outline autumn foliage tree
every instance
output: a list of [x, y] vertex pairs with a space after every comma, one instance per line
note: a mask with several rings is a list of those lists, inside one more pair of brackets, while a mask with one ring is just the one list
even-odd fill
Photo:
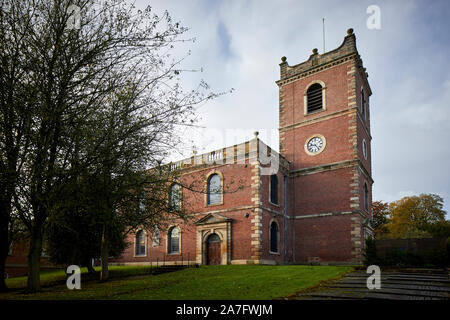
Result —
[[418, 196], [405, 197], [397, 201], [391, 202], [389, 205], [389, 211], [390, 219], [385, 225], [389, 233], [389, 238], [416, 238], [432, 236], [430, 232], [433, 226], [445, 222], [445, 215], [446, 213], [443, 209], [443, 198], [436, 194], [421, 194]]
[[390, 215], [389, 207], [389, 203], [380, 201], [376, 201], [372, 203], [373, 213], [373, 219], [372, 223], [374, 230], [374, 234], [375, 238], [379, 239], [385, 237], [389, 232], [387, 225], [389, 221]]

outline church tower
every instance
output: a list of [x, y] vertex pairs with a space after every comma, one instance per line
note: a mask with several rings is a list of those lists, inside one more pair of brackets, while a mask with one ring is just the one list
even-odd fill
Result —
[[372, 93], [368, 81], [368, 76], [356, 47], [356, 40], [353, 29], [349, 29], [343, 43], [337, 49], [321, 54], [315, 48], [308, 60], [296, 65], [289, 65], [285, 56], [280, 65], [280, 79], [276, 82], [279, 87], [279, 120], [280, 152], [290, 163], [290, 170], [288, 188], [288, 215], [290, 219], [290, 231], [292, 262], [296, 263], [313, 262], [327, 263], [332, 262], [343, 262], [356, 263], [361, 262], [364, 239], [372, 233], [370, 223], [372, 215], [372, 193], [370, 111], [369, 97]]

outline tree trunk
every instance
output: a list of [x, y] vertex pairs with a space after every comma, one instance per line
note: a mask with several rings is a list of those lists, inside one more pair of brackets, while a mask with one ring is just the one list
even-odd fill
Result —
[[0, 292], [4, 292], [8, 291], [8, 287], [7, 287], [4, 275], [5, 275], [6, 269], [5, 265], [7, 256], [7, 253], [6, 255], [2, 252], [4, 251], [2, 248], [0, 255], [0, 277], [1, 275], [0, 284]]
[[101, 268], [100, 281], [104, 281], [108, 280], [109, 276], [108, 263], [109, 252], [108, 239], [106, 227], [104, 224], [103, 230], [101, 248]]
[[40, 260], [42, 249], [42, 235], [41, 230], [36, 230], [39, 228], [33, 228], [35, 229], [31, 237], [30, 242], [30, 250], [28, 256], [28, 286], [27, 291], [31, 293], [36, 292], [40, 290]]
[[1, 230], [0, 235], [1, 233], [0, 246], [0, 278], [1, 276], [0, 283], [0, 292], [5, 292], [8, 290], [5, 279], [4, 275], [5, 273], [5, 267], [6, 261], [8, 254], [9, 249], [8, 232], [8, 224], [10, 223], [2, 221], [1, 224]]
[[[10, 241], [9, 237], [10, 231], [10, 223], [11, 205], [7, 205], [12, 201], [10, 197], [6, 196], [1, 198], [0, 209], [0, 270], [0, 292], [5, 292], [8, 290], [5, 279], [4, 275], [6, 270], [6, 260], [8, 256]], [[2, 189], [0, 192], [4, 192]]]
[[87, 267], [89, 274], [95, 274], [95, 269], [93, 267], [91, 263], [87, 263], [86, 267]]

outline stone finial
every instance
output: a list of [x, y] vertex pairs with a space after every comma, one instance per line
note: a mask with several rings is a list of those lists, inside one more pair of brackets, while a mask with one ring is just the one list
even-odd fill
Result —
[[284, 55], [283, 57], [281, 57], [282, 64], [283, 63], [285, 63], [287, 59]]
[[316, 48], [315, 48], [312, 50], [313, 54], [317, 54], [318, 53], [318, 49]]
[[353, 34], [353, 28], [349, 28], [347, 31], [347, 35], [349, 36]]
[[254, 132], [255, 139], [257, 139], [259, 134], [259, 132], [257, 131]]

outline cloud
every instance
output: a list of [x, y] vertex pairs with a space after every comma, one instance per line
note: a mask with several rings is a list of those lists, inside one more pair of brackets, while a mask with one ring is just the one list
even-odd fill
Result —
[[[159, 1], [152, 3], [156, 10], [167, 9], [175, 19], [190, 27], [189, 35], [198, 39], [191, 47], [193, 53], [184, 63], [191, 69], [203, 67], [203, 72], [185, 74], [185, 85], [189, 86], [204, 78], [217, 93], [235, 88], [234, 93], [222, 96], [199, 109], [204, 129], [193, 129], [193, 134], [187, 134], [201, 148], [206, 151], [220, 148], [229, 142], [218, 138], [204, 139], [205, 131], [220, 130], [226, 138], [226, 130], [241, 132], [232, 139], [232, 143], [247, 140], [254, 130], [270, 132], [278, 128], [278, 88], [275, 83], [279, 76], [280, 57], [286, 56], [290, 65], [306, 61], [314, 47], [322, 51], [322, 18], [325, 18], [326, 50], [332, 50], [341, 44], [348, 28], [353, 27], [357, 38], [357, 46], [369, 75], [369, 80], [373, 93], [370, 99], [374, 192], [374, 199], [389, 201], [412, 192], [419, 193], [437, 192], [448, 201], [450, 192], [450, 170], [445, 169], [450, 157], [450, 67], [449, 62], [450, 42], [448, 38], [450, 1], [420, 1], [275, 1]], [[366, 25], [368, 5], [379, 5], [381, 12], [381, 30], [369, 30]], [[272, 138], [268, 144], [277, 149], [279, 142]], [[147, 3], [142, 0], [137, 5]]]

